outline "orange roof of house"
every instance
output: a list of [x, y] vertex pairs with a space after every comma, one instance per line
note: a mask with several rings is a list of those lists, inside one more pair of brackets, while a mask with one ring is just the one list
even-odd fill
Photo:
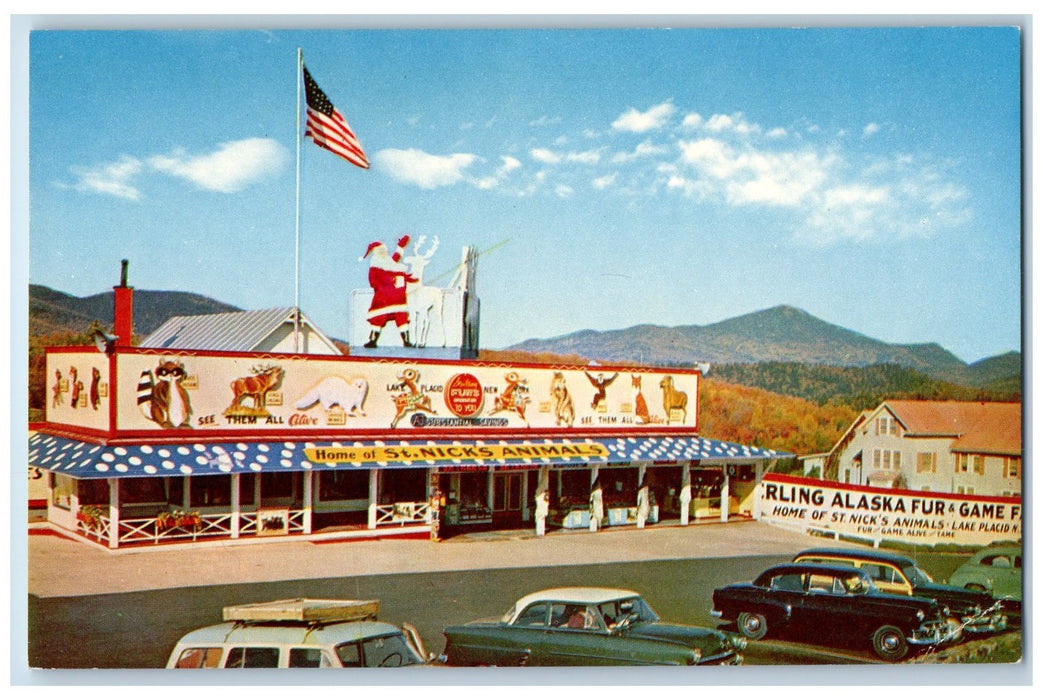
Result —
[[950, 435], [956, 438], [952, 445], [952, 451], [1012, 455], [1020, 455], [1022, 451], [1022, 412], [1020, 403], [932, 401], [897, 400], [884, 403], [909, 432], [916, 435]]

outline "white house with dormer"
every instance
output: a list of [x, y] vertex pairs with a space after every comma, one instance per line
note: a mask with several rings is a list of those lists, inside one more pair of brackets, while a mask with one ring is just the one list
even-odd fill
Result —
[[996, 496], [1020, 496], [1022, 489], [1022, 420], [1020, 403], [897, 400], [883, 402], [874, 410], [863, 412], [833, 448], [826, 460], [823, 476], [843, 483], [919, 491]]

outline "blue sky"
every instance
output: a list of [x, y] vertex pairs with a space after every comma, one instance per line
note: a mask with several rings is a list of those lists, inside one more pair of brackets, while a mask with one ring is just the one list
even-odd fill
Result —
[[454, 267], [465, 244], [486, 251], [477, 268], [484, 348], [589, 328], [608, 330], [639, 324], [701, 325], [781, 304], [797, 306], [823, 319], [891, 343], [937, 342], [967, 362], [1021, 348], [1020, 36], [1016, 27], [793, 29], [218, 31], [144, 32], [44, 31], [31, 34], [29, 99], [30, 167], [29, 281], [79, 296], [105, 292], [118, 282], [120, 258], [130, 259], [131, 284], [140, 290], [191, 290], [249, 310], [294, 304], [296, 50], [300, 46], [311, 75], [348, 119], [374, 166], [366, 172], [305, 141], [301, 147], [301, 307], [331, 336], [347, 338], [349, 291], [366, 287], [367, 265], [358, 260], [372, 240], [391, 243], [404, 233], [441, 241], [426, 274], [429, 283]]

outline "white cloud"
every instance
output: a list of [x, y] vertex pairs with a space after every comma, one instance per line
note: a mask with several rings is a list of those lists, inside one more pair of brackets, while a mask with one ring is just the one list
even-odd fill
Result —
[[795, 206], [805, 200], [827, 177], [830, 158], [821, 156], [810, 150], [799, 152], [784, 152], [760, 151], [749, 148], [739, 149], [721, 140], [706, 138], [693, 141], [681, 141], [682, 163], [693, 170], [708, 185], [716, 185], [731, 204], [761, 204], [781, 206]]
[[571, 197], [574, 193], [574, 189], [570, 186], [562, 184], [555, 187], [555, 192], [558, 197], [563, 198]]
[[220, 144], [213, 152], [201, 155], [190, 155], [183, 149], [177, 149], [169, 153], [138, 158], [124, 155], [114, 163], [93, 167], [74, 166], [69, 169], [76, 177], [74, 184], [57, 183], [62, 187], [72, 188], [78, 191], [105, 194], [129, 200], [139, 200], [143, 194], [132, 180], [150, 172], [170, 175], [187, 181], [205, 190], [227, 193], [239, 192], [254, 183], [281, 170], [289, 158], [286, 148], [273, 139], [249, 138]]
[[705, 130], [718, 133], [725, 132], [732, 132], [742, 135], [749, 135], [760, 131], [760, 126], [746, 121], [741, 113], [737, 113], [732, 115], [716, 114], [710, 117], [706, 122], [704, 126]]
[[771, 139], [777, 139], [786, 138], [788, 131], [784, 128], [780, 127], [776, 127], [769, 130], [766, 134], [767, 137]]
[[704, 121], [702, 116], [697, 113], [690, 113], [685, 115], [682, 121], [682, 127], [686, 129], [695, 129], [700, 127]]
[[611, 159], [613, 163], [624, 163], [643, 158], [651, 157], [665, 154], [669, 152], [668, 148], [664, 146], [654, 144], [647, 140], [636, 146], [631, 152], [618, 152]]
[[613, 130], [642, 133], [662, 128], [676, 111], [672, 102], [668, 101], [655, 106], [644, 112], [631, 108], [625, 112], [612, 123]]
[[547, 164], [556, 164], [561, 162], [562, 158], [558, 153], [544, 148], [535, 148], [530, 151], [530, 154], [533, 159], [539, 162]]
[[121, 156], [119, 160], [113, 163], [92, 168], [86, 168], [74, 166], [69, 169], [78, 178], [73, 185], [58, 184], [62, 187], [69, 187], [81, 192], [90, 192], [115, 196], [121, 198], [135, 201], [140, 199], [140, 191], [128, 182], [143, 171], [143, 163], [139, 159], [128, 156]]
[[590, 151], [578, 152], [570, 152], [566, 157], [567, 161], [585, 164], [597, 164], [600, 160], [601, 155], [599, 150], [588, 150]]
[[502, 165], [497, 171], [497, 175], [501, 177], [506, 175], [522, 166], [521, 162], [517, 159], [511, 156], [501, 156]]
[[869, 123], [864, 127], [863, 131], [863, 135], [867, 137], [871, 136], [879, 132], [881, 127], [875, 123]]
[[459, 153], [443, 156], [430, 154], [417, 149], [385, 149], [374, 155], [373, 162], [376, 167], [401, 183], [416, 185], [423, 189], [431, 189], [456, 184], [465, 178], [465, 171], [478, 159], [474, 154]]
[[618, 177], [618, 173], [613, 173], [597, 178], [592, 181], [592, 184], [595, 189], [602, 190], [606, 189], [614, 184]]
[[829, 245], [842, 240], [864, 241], [893, 238], [926, 237], [967, 222], [972, 217], [966, 190], [956, 182], [945, 177], [939, 168], [944, 165], [915, 159], [905, 153], [888, 159], [875, 161], [853, 173], [843, 182], [837, 181], [812, 199], [805, 220], [795, 231], [795, 237], [802, 242], [820, 246]]
[[203, 155], [191, 156], [179, 149], [168, 155], [153, 156], [147, 160], [153, 170], [184, 179], [204, 189], [226, 193], [235, 193], [263, 178], [281, 170], [288, 158], [287, 150], [275, 140], [260, 138], [250, 138], [218, 145], [217, 151]]

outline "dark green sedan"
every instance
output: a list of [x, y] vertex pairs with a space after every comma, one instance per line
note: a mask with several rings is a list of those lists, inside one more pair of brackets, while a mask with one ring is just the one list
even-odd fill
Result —
[[634, 591], [604, 588], [571, 587], [544, 590], [521, 597], [500, 620], [483, 620], [445, 628], [446, 645], [441, 661], [452, 666], [563, 666], [630, 665], [736, 665], [743, 663], [740, 653], [747, 641], [740, 635], [703, 628], [662, 622], [649, 605]]

